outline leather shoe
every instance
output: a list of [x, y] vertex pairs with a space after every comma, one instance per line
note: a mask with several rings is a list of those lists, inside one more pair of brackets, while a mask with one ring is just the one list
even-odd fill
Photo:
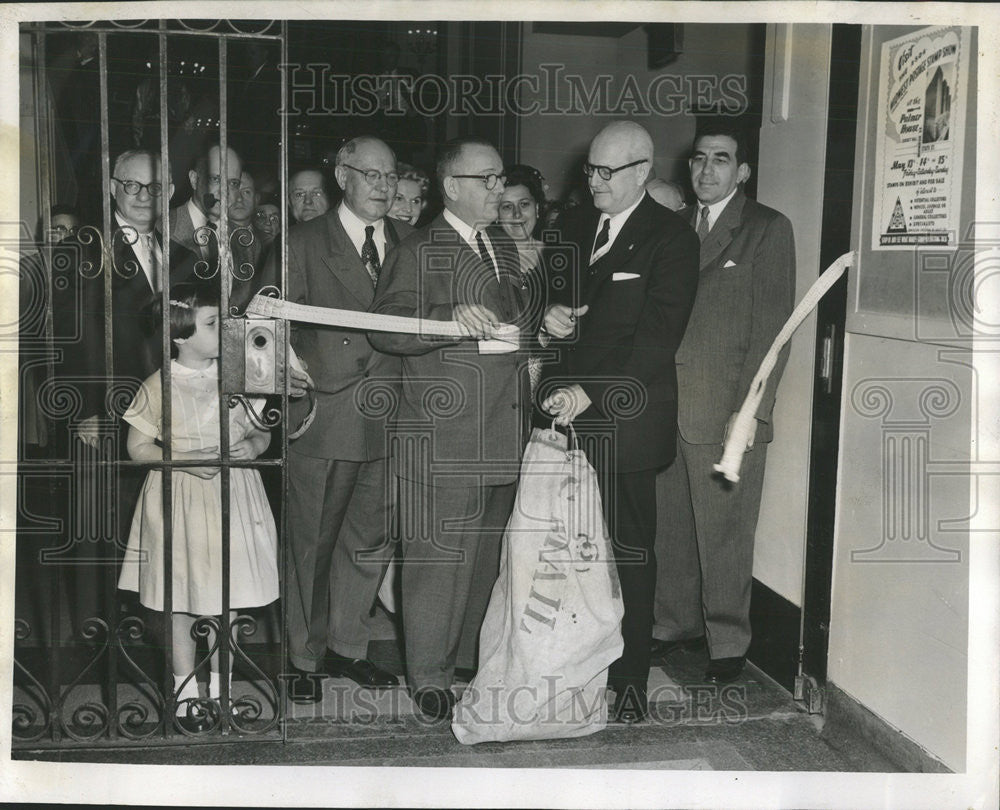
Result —
[[413, 692], [413, 699], [424, 716], [433, 720], [445, 720], [450, 719], [456, 700], [454, 694], [449, 690], [433, 687], [423, 687]]
[[745, 656], [711, 659], [705, 674], [706, 683], [728, 683], [738, 680], [742, 674], [746, 660]]
[[397, 686], [398, 682], [397, 676], [378, 667], [368, 659], [352, 659], [330, 652], [327, 656], [327, 672], [333, 677], [346, 677], [363, 687], [375, 690]]
[[289, 668], [294, 677], [288, 681], [288, 696], [291, 701], [298, 704], [307, 704], [319, 702], [322, 698], [322, 681], [325, 676], [322, 672], [312, 672], [300, 669], [291, 664]]
[[705, 635], [692, 638], [680, 639], [666, 641], [653, 638], [651, 642], [650, 653], [651, 651], [651, 660], [659, 660], [664, 659], [673, 652], [678, 650], [689, 651], [696, 651], [705, 647], [706, 642]]
[[617, 690], [612, 712], [612, 722], [630, 725], [641, 722], [648, 718], [648, 705], [646, 688], [630, 684], [621, 689]]

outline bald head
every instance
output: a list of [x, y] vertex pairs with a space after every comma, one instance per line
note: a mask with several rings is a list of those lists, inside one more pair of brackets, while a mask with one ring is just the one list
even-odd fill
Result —
[[593, 196], [595, 207], [607, 214], [614, 215], [629, 208], [641, 198], [644, 192], [644, 184], [651, 170], [654, 150], [651, 137], [643, 127], [633, 122], [619, 121], [606, 125], [592, 141], [588, 156], [589, 188]]
[[685, 203], [683, 191], [679, 185], [675, 183], [661, 179], [656, 178], [646, 183], [646, 190], [649, 194], [656, 202], [672, 211], [676, 211], [683, 207]]

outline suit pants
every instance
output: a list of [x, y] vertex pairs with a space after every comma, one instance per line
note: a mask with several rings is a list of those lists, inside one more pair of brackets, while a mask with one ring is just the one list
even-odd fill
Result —
[[662, 640], [680, 640], [705, 635], [712, 658], [745, 656], [751, 640], [749, 613], [752, 583], [754, 538], [760, 503], [767, 444], [757, 444], [744, 455], [738, 484], [732, 484], [712, 470], [722, 453], [720, 444], [691, 444], [678, 437], [678, 455], [673, 465], [659, 475], [655, 486], [659, 519], [656, 535], [658, 569], [653, 636]]
[[399, 526], [402, 555], [401, 569], [402, 617], [409, 687], [414, 691], [429, 687], [450, 688], [456, 665], [474, 667], [480, 629], [499, 570], [501, 540], [514, 503], [515, 485], [460, 487], [433, 487], [400, 478]]
[[624, 609], [621, 627], [624, 644], [622, 656], [609, 668], [609, 685], [618, 688], [632, 684], [645, 690], [650, 664], [650, 639], [653, 622], [653, 604], [657, 572], [654, 544], [656, 529], [655, 469], [607, 476], [597, 469], [604, 514], [612, 540]]
[[293, 452], [288, 453], [288, 483], [289, 535], [286, 556], [287, 605], [290, 663], [304, 671], [320, 671], [327, 648], [350, 658], [366, 658], [371, 626], [370, 612], [393, 548], [388, 538], [392, 501], [385, 459], [363, 462], [324, 459]]

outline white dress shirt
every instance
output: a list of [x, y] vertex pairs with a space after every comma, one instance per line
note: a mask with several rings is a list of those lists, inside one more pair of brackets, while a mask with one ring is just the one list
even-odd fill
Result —
[[[735, 194], [738, 186], [723, 199], [712, 204], [708, 205], [709, 212], [707, 217], [709, 230], [713, 227], [718, 218]], [[698, 226], [701, 216], [701, 211], [705, 206], [700, 201], [697, 206], [698, 210], [696, 215], [694, 228]]]
[[606, 254], [611, 248], [618, 234], [621, 230], [628, 218], [646, 196], [644, 192], [635, 203], [628, 208], [614, 215], [609, 215], [603, 212], [599, 219], [597, 229], [595, 233], [595, 243], [596, 241], [596, 235], [600, 233], [604, 226], [605, 221], [610, 220], [609, 235], [608, 242], [598, 250], [593, 253], [590, 260], [591, 265]]
[[162, 252], [155, 234], [152, 230], [142, 233], [135, 227], [122, 218], [119, 212], [115, 212], [116, 223], [126, 236], [126, 241], [132, 249], [146, 277], [151, 289], [155, 292], [159, 292], [161, 288]]
[[372, 238], [374, 242], [380, 265], [384, 263], [386, 251], [386, 245], [384, 219], [380, 219], [373, 223], [368, 223], [356, 215], [345, 203], [341, 202], [337, 210], [338, 217], [352, 243], [360, 256], [365, 239], [365, 228], [370, 225], [374, 227]]
[[479, 232], [493, 262], [494, 271], [499, 282], [499, 267], [493, 247], [485, 229], [479, 231], [466, 223], [445, 207], [443, 214], [446, 221], [453, 227], [476, 254], [480, 255], [476, 237]]

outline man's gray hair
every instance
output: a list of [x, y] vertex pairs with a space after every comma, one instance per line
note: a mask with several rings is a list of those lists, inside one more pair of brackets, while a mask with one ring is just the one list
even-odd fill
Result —
[[161, 160], [160, 152], [147, 149], [130, 149], [119, 154], [115, 161], [111, 173], [113, 177], [119, 177], [122, 166], [129, 161], [135, 158], [143, 157], [151, 159], [158, 170]]

